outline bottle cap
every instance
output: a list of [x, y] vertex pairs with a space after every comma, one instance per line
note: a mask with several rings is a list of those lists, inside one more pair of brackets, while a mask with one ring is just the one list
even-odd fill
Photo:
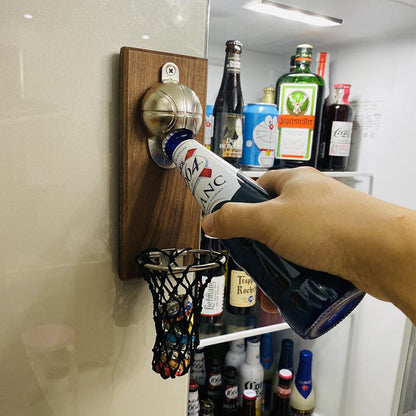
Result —
[[256, 398], [256, 393], [255, 391], [250, 389], [245, 389], [243, 393], [243, 397], [248, 400], [255, 400]]
[[308, 62], [310, 63], [312, 59], [312, 52], [313, 46], [308, 44], [302, 44], [297, 46], [296, 53], [296, 59], [295, 57], [296, 62]]
[[292, 377], [293, 376], [291, 371], [287, 369], [281, 369], [279, 372], [279, 377], [286, 380], [290, 380]]
[[241, 53], [242, 51], [242, 46], [243, 46], [241, 42], [237, 40], [230, 40], [226, 41], [226, 47], [232, 46], [235, 50], [236, 52]]
[[199, 384], [195, 379], [191, 379], [189, 383], [189, 390], [192, 391], [196, 391], [198, 389], [199, 385]]

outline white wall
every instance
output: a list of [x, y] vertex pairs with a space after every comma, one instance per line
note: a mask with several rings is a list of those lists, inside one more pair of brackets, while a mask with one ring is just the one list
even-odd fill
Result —
[[[120, 282], [117, 275], [118, 227], [118, 119], [119, 84], [118, 53], [123, 45], [204, 57], [205, 45], [207, 0], [123, 0], [114, 2], [91, 0], [81, 2], [49, 1], [45, 2], [2, 0], [0, 16], [0, 144], [0, 200], [0, 325], [2, 329], [0, 345], [0, 414], [13, 416], [154, 415], [184, 415], [186, 411], [187, 377], [165, 382], [151, 370], [154, 330], [150, 293], [144, 281]], [[26, 352], [21, 336], [33, 327], [38, 329], [24, 340], [32, 342]], [[38, 326], [51, 323], [41, 334]], [[33, 15], [33, 19], [24, 19], [25, 12]]]

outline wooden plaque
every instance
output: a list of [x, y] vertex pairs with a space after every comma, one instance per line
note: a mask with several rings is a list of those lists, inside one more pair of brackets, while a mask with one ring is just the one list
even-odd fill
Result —
[[[122, 47], [120, 54], [120, 156], [119, 255], [119, 277], [123, 280], [140, 277], [140, 271], [134, 259], [141, 252], [149, 248], [199, 248], [201, 211], [177, 169], [163, 169], [157, 166], [150, 157], [147, 140], [151, 136], [142, 122], [140, 109], [142, 97], [149, 88], [160, 81], [160, 70], [165, 63], [172, 62], [178, 66], [180, 75], [180, 83], [192, 89], [199, 98], [203, 109], [205, 110], [207, 77], [207, 59], [165, 53], [127, 47]], [[198, 141], [203, 142], [204, 123], [196, 137]]]

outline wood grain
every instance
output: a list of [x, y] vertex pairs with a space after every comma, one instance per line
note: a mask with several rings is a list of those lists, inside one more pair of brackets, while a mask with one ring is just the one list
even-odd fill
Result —
[[[120, 53], [120, 184], [119, 228], [119, 277], [123, 280], [139, 277], [140, 272], [134, 258], [142, 251], [149, 248], [199, 248], [201, 212], [197, 204], [177, 169], [162, 169], [155, 164], [150, 156], [147, 144], [148, 133], [142, 121], [140, 111], [142, 97], [150, 87], [160, 81], [160, 69], [167, 62], [173, 62], [178, 66], [180, 73], [180, 83], [195, 91], [205, 110], [207, 77], [207, 63], [206, 59], [139, 49], [123, 47]], [[199, 142], [203, 141], [204, 123], [196, 138]]]

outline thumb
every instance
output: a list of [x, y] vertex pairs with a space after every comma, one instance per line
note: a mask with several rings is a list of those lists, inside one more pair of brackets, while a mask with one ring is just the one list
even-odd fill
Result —
[[263, 220], [264, 216], [260, 213], [265, 208], [268, 201], [259, 203], [240, 203], [230, 202], [225, 204], [218, 210], [211, 214], [206, 215], [202, 221], [202, 227], [205, 233], [213, 237], [225, 239], [236, 237], [246, 237], [259, 240], [264, 239], [266, 230], [263, 226], [267, 223]]

